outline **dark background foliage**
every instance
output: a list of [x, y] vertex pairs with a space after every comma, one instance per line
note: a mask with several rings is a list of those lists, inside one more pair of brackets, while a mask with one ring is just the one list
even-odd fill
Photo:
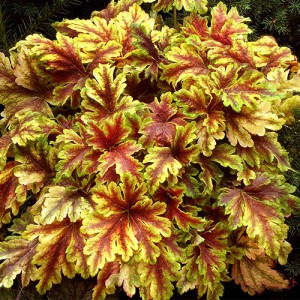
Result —
[[[55, 31], [51, 24], [64, 18], [72, 19], [77, 18], [88, 19], [93, 11], [105, 8], [110, 1], [108, 0], [0, 0], [0, 51], [8, 54], [9, 49], [18, 41], [33, 33], [41, 33], [45, 36], [52, 39], [55, 37]], [[241, 14], [246, 17], [250, 17], [252, 21], [249, 25], [253, 29], [253, 33], [249, 39], [255, 39], [262, 35], [273, 35], [281, 46], [287, 46], [291, 48], [294, 54], [300, 58], [300, 0], [270, 0], [266, 1], [256, 0], [222, 0], [229, 7], [236, 6]], [[295, 114], [295, 122], [289, 126], [285, 126], [279, 133], [281, 142], [289, 152], [292, 160], [291, 164], [293, 169], [286, 174], [289, 182], [297, 187], [296, 195], [300, 198], [300, 110], [294, 112]], [[281, 269], [287, 278], [291, 279], [291, 282], [300, 281], [300, 212], [286, 221], [290, 227], [289, 239], [294, 249], [290, 256], [288, 264]], [[224, 299], [254, 299], [249, 296], [243, 294], [240, 288], [231, 283], [225, 284], [225, 292]], [[261, 296], [256, 296], [255, 299], [294, 299], [294, 289], [290, 289], [292, 290], [279, 293], [273, 292], [267, 292]], [[196, 294], [192, 292], [183, 297], [175, 296], [174, 299], [196, 299]], [[210, 8], [214, 6], [220, 1], [216, 0], [208, 0]], [[164, 15], [167, 25], [171, 19], [169, 14]], [[113, 299], [124, 299], [121, 292], [118, 297]], [[183, 15], [179, 13], [178, 15], [179, 19]], [[15, 290], [18, 295], [18, 287]]]

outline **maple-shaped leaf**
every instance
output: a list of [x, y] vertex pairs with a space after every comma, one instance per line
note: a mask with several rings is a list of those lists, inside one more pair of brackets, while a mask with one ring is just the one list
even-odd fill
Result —
[[36, 248], [38, 244], [38, 239], [34, 239], [30, 241], [20, 238], [15, 238], [8, 241], [4, 241], [0, 243], [0, 260], [4, 260], [0, 266], [0, 286], [4, 286], [6, 288], [11, 288], [17, 275], [21, 273], [21, 281], [23, 287], [27, 286], [30, 282], [36, 280], [36, 273], [37, 269], [32, 262], [32, 260], [36, 252]]
[[41, 213], [41, 220], [40, 220], [42, 224], [51, 224], [55, 220], [62, 221], [67, 215], [71, 221], [71, 222], [75, 222], [81, 218], [81, 215], [84, 210], [92, 210], [92, 205], [90, 197], [83, 189], [72, 187], [68, 187], [60, 186], [56, 185], [49, 188], [48, 192], [42, 196], [43, 200], [43, 205]]
[[268, 102], [262, 102], [258, 105], [259, 109], [254, 110], [248, 107], [244, 106], [242, 107], [241, 112], [237, 113], [231, 111], [227, 116], [225, 112], [226, 126], [226, 135], [231, 145], [235, 146], [239, 144], [243, 147], [254, 147], [254, 140], [252, 139], [252, 135], [263, 136], [266, 134], [266, 130], [268, 129], [276, 131], [280, 129], [285, 122], [285, 120], [279, 117], [271, 111], [272, 105]]
[[38, 75], [38, 70], [34, 68], [36, 61], [32, 59], [27, 49], [23, 47], [21, 51], [18, 53], [14, 68], [11, 66], [12, 62], [1, 53], [0, 60], [0, 65], [1, 69], [0, 76], [0, 104], [4, 105], [4, 109], [1, 113], [1, 115], [4, 119], [0, 122], [6, 125], [11, 123], [11, 119], [20, 111], [37, 111], [47, 116], [52, 116], [52, 112], [47, 102], [52, 100], [52, 92], [47, 83], [42, 77]]
[[50, 104], [59, 105], [64, 105], [68, 99], [71, 99], [72, 106], [77, 107], [79, 103], [77, 97], [75, 90], [84, 86], [84, 82], [87, 76], [85, 69], [81, 61], [76, 41], [58, 32], [55, 41], [51, 41], [42, 37], [38, 40], [33, 40], [34, 44], [31, 50], [34, 54], [41, 62], [46, 74], [50, 74], [53, 80], [56, 84], [54, 91], [54, 97]]
[[226, 273], [226, 257], [228, 250], [228, 231], [223, 224], [219, 223], [215, 225], [210, 225], [209, 222], [203, 232], [199, 232], [196, 234], [194, 243], [189, 245], [187, 251], [186, 265], [182, 268], [181, 277], [177, 284], [180, 294], [188, 290], [188, 289], [198, 287], [198, 297], [200, 297], [207, 292], [207, 294], [212, 294], [213, 291], [220, 289], [220, 294], [222, 294], [223, 290], [220, 286], [220, 282], [227, 277], [223, 274]]
[[253, 259], [249, 258], [245, 256], [240, 260], [236, 260], [233, 265], [232, 272], [232, 278], [234, 279], [235, 283], [240, 285], [243, 291], [246, 292], [252, 296], [257, 293], [262, 294], [265, 289], [278, 290], [285, 289], [289, 287], [289, 283], [278, 271], [274, 270], [274, 261], [269, 257], [264, 254], [259, 254]]
[[288, 155], [287, 151], [282, 147], [278, 141], [278, 134], [274, 132], [268, 132], [263, 136], [257, 136], [253, 137], [255, 148], [259, 154], [260, 162], [264, 162], [271, 163], [275, 160], [277, 161], [277, 165], [280, 170], [283, 171], [287, 171], [290, 166]]
[[56, 169], [56, 179], [59, 180], [63, 177], [71, 177], [74, 170], [77, 170], [79, 174], [84, 174], [86, 169], [92, 164], [97, 164], [97, 158], [89, 157], [96, 160], [95, 161], [87, 160], [86, 158], [88, 154], [92, 154], [92, 150], [90, 146], [86, 143], [86, 137], [81, 129], [79, 133], [72, 129], [64, 129], [62, 134], [58, 135], [56, 141], [60, 148], [58, 155], [59, 159], [55, 167]]
[[144, 71], [145, 73], [145, 77], [147, 78], [151, 76], [156, 79], [158, 75], [159, 65], [161, 61], [159, 50], [152, 40], [151, 35], [146, 32], [145, 28], [137, 25], [138, 24], [132, 24], [132, 32], [134, 39], [133, 43], [138, 49], [132, 53], [132, 57], [130, 59], [130, 63], [132, 67], [133, 65], [136, 71], [137, 68], [140, 73]]
[[172, 240], [164, 238], [162, 242], [159, 243], [160, 255], [157, 259], [156, 263], [154, 264], [143, 262], [142, 261], [138, 267], [138, 272], [140, 275], [141, 287], [139, 288], [142, 298], [147, 299], [155, 299], [160, 300], [169, 299], [172, 297], [174, 288], [172, 282], [176, 282], [180, 277], [180, 272], [181, 266], [179, 262], [182, 259], [183, 255], [181, 248], [175, 243]]
[[177, 83], [183, 80], [189, 76], [198, 76], [202, 74], [209, 74], [208, 64], [206, 58], [206, 54], [192, 45], [183, 43], [181, 43], [179, 47], [175, 46], [171, 47], [170, 50], [165, 53], [165, 57], [169, 60], [170, 64], [162, 64], [161, 66], [163, 69], [163, 73], [161, 78], [166, 80], [168, 83], [172, 83], [176, 87]]
[[142, 147], [134, 141], [126, 139], [130, 132], [129, 126], [126, 123], [126, 118], [119, 114], [114, 116], [111, 120], [104, 121], [101, 129], [93, 123], [89, 124], [90, 129], [89, 131], [92, 135], [92, 137], [88, 139], [88, 144], [93, 146], [95, 150], [99, 150], [102, 152], [98, 159], [99, 164], [98, 169], [103, 177], [107, 171], [113, 166], [115, 166], [117, 174], [121, 175], [127, 172], [138, 178], [140, 178], [139, 171], [143, 166], [133, 156], [133, 154], [139, 151]]
[[60, 133], [61, 129], [59, 125], [53, 120], [42, 115], [38, 112], [26, 111], [28, 112], [20, 112], [15, 116], [18, 120], [18, 125], [11, 129], [11, 139], [14, 144], [18, 144], [20, 146], [26, 146], [28, 140], [33, 141], [42, 135], [45, 136], [49, 135], [51, 133]]
[[2, 224], [8, 224], [11, 220], [12, 215], [16, 216], [19, 212], [20, 207], [26, 200], [27, 191], [25, 186], [20, 184], [17, 177], [14, 175], [14, 171], [15, 163], [11, 162], [8, 162], [4, 169], [0, 173], [0, 229], [2, 226]]
[[239, 15], [238, 11], [237, 11], [236, 7], [232, 7], [227, 13], [227, 7], [223, 2], [219, 2], [212, 10], [211, 14], [212, 18], [211, 19], [211, 23], [210, 34], [213, 39], [223, 44], [227, 45], [231, 45], [233, 39], [240, 35], [246, 35], [252, 32], [244, 22], [250, 21], [250, 18], [245, 18]]
[[207, 0], [158, 0], [158, 2], [152, 8], [158, 11], [162, 10], [165, 12], [170, 10], [174, 7], [178, 10], [184, 9], [185, 10], [191, 12], [201, 13], [205, 13], [207, 10]]
[[248, 186], [243, 189], [235, 188], [226, 190], [220, 197], [219, 204], [225, 206], [225, 214], [229, 215], [228, 219], [229, 225], [233, 230], [242, 226], [246, 226], [246, 231], [249, 237], [252, 238], [258, 237], [258, 244], [265, 249], [267, 254], [274, 259], [278, 257], [280, 246], [280, 242], [279, 241], [286, 238], [287, 231], [287, 227], [284, 223], [284, 217], [281, 211], [280, 204], [280, 199], [285, 199], [286, 193], [281, 187], [276, 185], [266, 175], [262, 174], [252, 181], [251, 185]]
[[120, 66], [123, 66], [124, 62], [126, 65], [126, 58], [131, 56], [136, 47], [134, 44], [133, 29], [132, 24], [142, 24], [146, 32], [150, 33], [154, 28], [155, 23], [155, 19], [150, 17], [150, 15], [145, 12], [141, 7], [141, 6], [135, 3], [130, 7], [129, 7], [128, 11], [123, 11], [119, 13], [116, 17], [114, 21], [118, 29], [117, 38], [118, 43], [122, 45], [122, 57], [120, 60]]
[[267, 85], [267, 83], [262, 73], [256, 70], [248, 69], [240, 75], [241, 67], [233, 64], [231, 64], [226, 67], [220, 66], [216, 71], [211, 74], [211, 76], [217, 87], [211, 91], [216, 94], [223, 102], [225, 106], [231, 106], [236, 112], [240, 112], [243, 105], [245, 105], [251, 108], [257, 106], [257, 100], [260, 99], [264, 100], [273, 99], [276, 97]]
[[208, 52], [208, 57], [211, 62], [214, 66], [223, 65], [227, 65], [231, 63], [236, 63], [242, 66], [249, 67], [255, 70], [256, 64], [254, 54], [249, 43], [242, 40], [232, 40], [232, 45], [225, 47], [227, 48], [221, 47], [215, 47], [211, 48]]
[[85, 87], [82, 91], [82, 95], [84, 98], [82, 105], [84, 114], [83, 114], [82, 118], [85, 122], [94, 121], [100, 122], [103, 119], [111, 117], [115, 113], [124, 113], [126, 112], [135, 113], [139, 103], [137, 100], [133, 101], [132, 97], [123, 95], [124, 90], [126, 86], [126, 79], [125, 74], [121, 73], [114, 77], [115, 67], [110, 67], [109, 63], [104, 65], [100, 65], [93, 71], [94, 79], [86, 79]]
[[121, 176], [121, 182], [118, 186], [115, 182], [110, 182], [107, 186], [102, 184], [97, 184], [92, 190], [92, 198], [97, 204], [97, 208], [93, 214], [83, 219], [83, 232], [92, 236], [88, 239], [84, 254], [88, 255], [88, 259], [91, 274], [96, 274], [96, 272], [104, 266], [106, 262], [110, 262], [115, 261], [116, 255], [120, 255], [123, 261], [127, 262], [131, 257], [135, 256], [142, 260], [154, 262], [160, 253], [159, 249], [155, 243], [159, 242], [163, 236], [168, 236], [171, 234], [170, 227], [170, 222], [167, 218], [160, 216], [165, 212], [166, 206], [164, 203], [158, 202], [153, 203], [151, 199], [146, 196], [147, 188], [144, 183], [138, 183], [137, 179], [127, 174]]
[[148, 153], [145, 157], [143, 163], [150, 163], [146, 168], [145, 177], [149, 183], [149, 187], [151, 191], [155, 191], [159, 186], [159, 184], [165, 182], [171, 175], [177, 177], [181, 169], [185, 166], [189, 165], [193, 160], [193, 159], [199, 155], [200, 150], [197, 144], [195, 145], [188, 145], [196, 138], [195, 131], [195, 123], [192, 122], [183, 127], [178, 125], [176, 135], [173, 142], [170, 147], [155, 147], [148, 149]]
[[189, 213], [182, 210], [183, 199], [184, 191], [182, 188], [165, 188], [161, 187], [154, 195], [154, 199], [156, 199], [167, 204], [167, 209], [164, 215], [166, 217], [171, 221], [175, 220], [175, 221], [179, 228], [185, 231], [189, 231], [190, 227], [199, 227], [202, 223], [201, 218], [196, 217]]
[[160, 96], [160, 102], [156, 99], [147, 106], [151, 111], [146, 117], [139, 131], [142, 135], [139, 141], [146, 147], [151, 145], [164, 146], [170, 145], [173, 141], [175, 137], [176, 131], [176, 125], [186, 125], [182, 115], [176, 106], [172, 102], [172, 93], [165, 93]]
[[81, 222], [80, 220], [73, 224], [67, 217], [63, 221], [45, 225], [35, 224], [28, 225], [23, 235], [27, 238], [32, 239], [39, 238], [39, 243], [36, 249], [36, 253], [32, 259], [32, 263], [39, 266], [35, 274], [35, 279], [40, 281], [39, 282], [36, 287], [39, 293], [43, 294], [52, 287], [53, 284], [57, 284], [61, 282], [62, 274], [70, 278], [74, 277], [77, 272], [85, 278], [89, 275], [87, 262], [83, 253], [83, 248], [86, 242], [84, 235], [80, 232]]
[[46, 184], [47, 180], [54, 177], [54, 172], [53, 168], [56, 162], [56, 149], [48, 144], [46, 137], [42, 136], [35, 141], [28, 141], [26, 147], [15, 146], [14, 152], [15, 156], [15, 160], [19, 163], [14, 168], [14, 174], [18, 179], [20, 183], [27, 186], [27, 189], [31, 189], [33, 192], [37, 192], [42, 187]]

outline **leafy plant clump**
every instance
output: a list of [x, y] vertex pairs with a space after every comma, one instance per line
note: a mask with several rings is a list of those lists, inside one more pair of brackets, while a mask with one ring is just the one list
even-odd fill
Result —
[[[57, 34], [54, 41], [37, 34], [31, 35], [11, 49], [9, 58], [0, 54], [0, 102], [4, 107], [0, 124], [0, 209], [1, 231], [0, 254], [0, 287], [11, 288], [18, 277], [23, 288], [35, 281], [37, 292], [44, 294], [65, 277], [98, 278], [93, 290], [93, 299], [104, 299], [121, 288], [130, 297], [138, 292], [142, 299], [170, 299], [176, 287], [180, 294], [196, 289], [199, 297], [206, 295], [207, 299], [220, 299], [224, 289], [222, 282], [232, 280], [251, 296], [269, 289], [285, 289], [290, 284], [276, 269], [276, 263], [284, 265], [291, 250], [290, 244], [286, 241], [288, 228], [284, 220], [299, 208], [299, 199], [292, 195], [296, 189], [285, 181], [284, 173], [290, 168], [288, 153], [279, 143], [277, 131], [291, 118], [288, 108], [299, 100], [294, 94], [300, 91], [300, 74], [298, 63], [288, 48], [278, 46], [273, 38], [265, 36], [256, 41], [247, 42], [247, 36], [251, 31], [246, 23], [250, 20], [239, 15], [235, 8], [228, 10], [222, 2], [212, 9], [208, 19], [206, 1], [160, 1], [123, 0], [110, 5], [87, 20], [67, 20], [54, 24]], [[158, 22], [157, 12], [174, 9], [189, 11], [181, 25], [171, 28]], [[141, 7], [144, 2], [152, 3], [151, 14], [146, 13]]]

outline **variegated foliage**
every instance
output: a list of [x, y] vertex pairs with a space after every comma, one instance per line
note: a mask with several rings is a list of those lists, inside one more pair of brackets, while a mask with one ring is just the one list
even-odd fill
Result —
[[[16, 44], [9, 58], [0, 53], [0, 103], [4, 106], [0, 123], [0, 225], [2, 229], [0, 245], [0, 286], [10, 288], [18, 275], [24, 287], [34, 280], [39, 293], [44, 294], [65, 277], [73, 278], [77, 273], [84, 278], [97, 277], [92, 299], [104, 299], [121, 287], [130, 298], [138, 291], [143, 299], [170, 299], [176, 287], [180, 294], [195, 288], [200, 298], [205, 294], [208, 300], [219, 299], [223, 293], [223, 282], [232, 279], [246, 292], [252, 295], [268, 289], [284, 289], [289, 283], [274, 268], [275, 263], [285, 264], [291, 247], [286, 240], [288, 230], [284, 220], [298, 208], [298, 199], [292, 195], [294, 188], [285, 182], [283, 175], [289, 168], [288, 152], [277, 141], [277, 132], [291, 118], [288, 108], [298, 103], [294, 92], [300, 92], [300, 74], [298, 63], [288, 48], [280, 47], [272, 37], [262, 37], [256, 41], [247, 41], [249, 30], [245, 19], [234, 8], [229, 11], [221, 2], [206, 16], [206, 1], [174, 0], [145, 1], [139, 0], [122, 0], [111, 4], [104, 11], [96, 12], [87, 20], [65, 20], [54, 25], [57, 30], [56, 40], [52, 41], [35, 34]], [[160, 24], [140, 7], [143, 2], [153, 2], [153, 11], [183, 9], [190, 12], [178, 30]]]

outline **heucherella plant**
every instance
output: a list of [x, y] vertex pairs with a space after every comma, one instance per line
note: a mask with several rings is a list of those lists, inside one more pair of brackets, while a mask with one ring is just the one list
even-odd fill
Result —
[[[277, 133], [290, 117], [288, 108], [298, 101], [300, 89], [300, 67], [288, 48], [278, 46], [273, 38], [265, 36], [256, 41], [246, 40], [250, 30], [245, 22], [251, 21], [239, 15], [236, 9], [228, 10], [222, 1], [207, 14], [206, 1], [161, 0], [157, 1], [124, 0], [112, 2], [105, 10], [93, 13], [89, 20], [66, 20], [53, 24], [58, 33], [54, 42], [37, 34], [31, 35], [11, 48], [10, 57], [0, 56], [0, 102], [4, 108], [1, 114], [0, 163], [0, 223], [1, 229], [0, 252], [0, 287], [11, 288], [17, 279], [23, 288], [35, 281], [37, 292], [44, 294], [65, 277], [98, 278], [93, 290], [92, 299], [104, 299], [121, 288], [130, 298], [138, 292], [142, 299], [170, 300], [175, 289], [181, 294], [196, 289], [199, 297], [206, 295], [208, 300], [219, 299], [223, 294], [223, 282], [232, 280], [251, 296], [269, 289], [285, 289], [290, 284], [276, 269], [276, 263], [285, 264], [292, 246], [286, 241], [288, 227], [284, 220], [299, 208], [299, 201], [293, 194], [295, 188], [286, 182], [283, 174], [290, 168], [288, 154], [277, 140]], [[177, 30], [161, 24], [157, 15], [173, 8], [189, 12]], [[143, 2], [153, 2], [151, 15], [142, 10]]]

